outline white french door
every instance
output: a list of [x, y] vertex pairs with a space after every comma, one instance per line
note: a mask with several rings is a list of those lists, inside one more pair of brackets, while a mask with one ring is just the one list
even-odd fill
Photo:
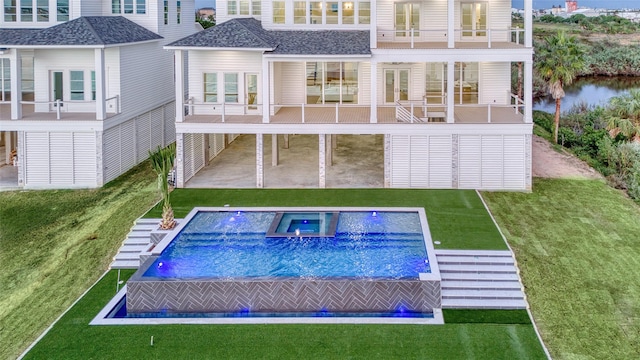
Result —
[[384, 100], [385, 104], [391, 104], [397, 101], [405, 101], [409, 99], [410, 79], [410, 69], [384, 69]]

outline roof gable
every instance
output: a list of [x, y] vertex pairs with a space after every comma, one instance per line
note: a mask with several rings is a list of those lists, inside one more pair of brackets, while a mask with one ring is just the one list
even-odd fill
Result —
[[224, 48], [249, 48], [272, 49], [275, 45], [269, 33], [262, 28], [261, 24], [258, 20], [251, 18], [244, 18], [240, 19], [233, 19], [169, 44], [168, 46], [185, 47]]

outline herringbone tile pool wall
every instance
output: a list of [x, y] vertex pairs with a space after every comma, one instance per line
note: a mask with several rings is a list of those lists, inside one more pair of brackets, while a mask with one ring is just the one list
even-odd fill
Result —
[[401, 307], [410, 311], [430, 312], [434, 308], [441, 308], [441, 287], [439, 281], [399, 280], [332, 279], [313, 280], [289, 278], [274, 280], [240, 280], [144, 281], [130, 280], [127, 285], [127, 311], [132, 312], [154, 312], [158, 311], [181, 312], [234, 312], [246, 310], [261, 312], [315, 312], [324, 309], [328, 311], [361, 312], [371, 312], [394, 311]]

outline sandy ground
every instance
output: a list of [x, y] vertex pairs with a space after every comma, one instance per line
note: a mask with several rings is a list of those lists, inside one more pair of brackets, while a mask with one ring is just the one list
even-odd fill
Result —
[[533, 140], [533, 145], [532, 174], [534, 177], [555, 178], [592, 179], [603, 179], [602, 175], [582, 161], [569, 153], [556, 151], [549, 142], [542, 138], [534, 135]]

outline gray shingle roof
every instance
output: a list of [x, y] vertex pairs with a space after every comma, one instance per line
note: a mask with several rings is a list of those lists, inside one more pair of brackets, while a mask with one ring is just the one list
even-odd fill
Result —
[[249, 48], [272, 49], [268, 52], [274, 54], [301, 55], [370, 55], [369, 31], [363, 31], [332, 30], [326, 31], [276, 31], [263, 29], [260, 21], [252, 18], [233, 19], [167, 45], [173, 47], [229, 48]]
[[133, 43], [152, 40], [162, 39], [162, 37], [121, 16], [93, 16], [91, 17], [82, 17], [48, 28], [33, 31], [29, 34], [22, 34], [14, 38], [0, 37], [0, 45], [64, 46], [80, 46], [111, 45]]
[[21, 43], [27, 41], [28, 38], [32, 36], [37, 32], [41, 30], [37, 29], [14, 29], [0, 28], [0, 45], [13, 45]]

